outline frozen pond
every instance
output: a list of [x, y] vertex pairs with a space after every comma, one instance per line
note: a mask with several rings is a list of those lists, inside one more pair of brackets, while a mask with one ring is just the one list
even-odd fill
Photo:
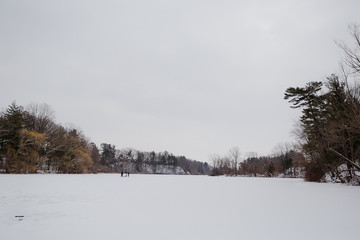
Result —
[[226, 240], [235, 239], [351, 239], [356, 240], [360, 239], [359, 225], [360, 207], [360, 188], [335, 184], [307, 183], [300, 179], [278, 179], [231, 177], [138, 175], [122, 178], [116, 174], [99, 174], [97, 175], [0, 175], [0, 226], [1, 238], [6, 240], [89, 239], [117, 240], [122, 239], [222, 239]]

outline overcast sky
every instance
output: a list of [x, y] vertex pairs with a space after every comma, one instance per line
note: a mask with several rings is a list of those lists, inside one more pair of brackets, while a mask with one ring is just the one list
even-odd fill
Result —
[[326, 76], [337, 71], [341, 53], [334, 40], [349, 42], [348, 23], [360, 23], [360, 0], [290, 1], [192, 0], [133, 0], [129, 1], [113, 0], [64, 0], [60, 1], [42, 0], [0, 0], [0, 108], [4, 109], [14, 100], [22, 106], [32, 103], [47, 103], [55, 110], [57, 123], [74, 123], [96, 144], [104, 142], [113, 144], [118, 148], [130, 147], [141, 150], [167, 151], [201, 161], [207, 161], [210, 153], [224, 154], [231, 146], [238, 146], [245, 156], [246, 152], [271, 153], [276, 144], [295, 140], [290, 131], [301, 112], [290, 109], [289, 104], [283, 100], [284, 91], [291, 86], [302, 86], [307, 82], [325, 80]]

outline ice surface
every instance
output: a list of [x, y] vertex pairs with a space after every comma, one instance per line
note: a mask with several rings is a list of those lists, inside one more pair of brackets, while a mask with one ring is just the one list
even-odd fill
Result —
[[[90, 239], [110, 240], [115, 239], [222, 239], [226, 240], [233, 239], [346, 239], [360, 240], [359, 226], [360, 204], [360, 188], [337, 184], [307, 183], [300, 179], [278, 179], [230, 177], [136, 175], [121, 178], [118, 174], [99, 174], [97, 175], [0, 175], [0, 238], [5, 240]], [[14, 216], [24, 216], [22, 220]]]

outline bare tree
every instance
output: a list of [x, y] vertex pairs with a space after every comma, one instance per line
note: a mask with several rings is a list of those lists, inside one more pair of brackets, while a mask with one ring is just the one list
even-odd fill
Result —
[[359, 25], [354, 24], [350, 24], [352, 25], [349, 25], [349, 30], [352, 37], [354, 41], [354, 47], [352, 48], [350, 47], [346, 44], [342, 42], [337, 42], [337, 45], [343, 50], [344, 56], [344, 61], [346, 65], [350, 67], [353, 71], [353, 73], [360, 73], [360, 30]]
[[234, 175], [238, 175], [238, 165], [240, 160], [241, 154], [241, 152], [239, 148], [235, 146], [231, 148], [230, 148], [228, 152], [228, 154], [230, 161], [232, 171]]
[[213, 167], [212, 174], [212, 175], [217, 176], [215, 175], [220, 175], [221, 173], [220, 174], [220, 170], [222, 163], [222, 159], [220, 155], [216, 154], [211, 154], [209, 157], [211, 163]]
[[54, 123], [55, 115], [54, 111], [49, 105], [45, 104], [29, 104], [25, 109], [28, 114], [27, 118], [27, 122], [30, 128], [40, 133], [51, 133], [56, 130], [56, 124]]
[[294, 151], [294, 145], [290, 143], [284, 142], [285, 143], [280, 143], [276, 145], [273, 151], [273, 157], [277, 157], [281, 159], [282, 166], [282, 170], [285, 174], [286, 172], [286, 171], [290, 170], [290, 174], [293, 173], [295, 174], [296, 170], [292, 168], [293, 166], [293, 156], [295, 152]]
[[286, 142], [282, 143], [278, 143], [274, 148], [273, 151], [273, 155], [275, 156], [279, 156], [284, 155], [293, 149], [293, 144]]

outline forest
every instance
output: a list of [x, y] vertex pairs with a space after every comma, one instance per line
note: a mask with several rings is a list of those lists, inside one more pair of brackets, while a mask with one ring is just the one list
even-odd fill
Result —
[[248, 155], [245, 159], [241, 158], [241, 153], [238, 147], [231, 148], [227, 154], [222, 156], [216, 154], [210, 155], [209, 164], [192, 160], [182, 156], [176, 156], [166, 151], [158, 153], [153, 152], [145, 152], [133, 149], [117, 149], [113, 144], [103, 143], [99, 146], [89, 141], [82, 131], [71, 126], [64, 126], [55, 122], [54, 111], [46, 104], [32, 104], [25, 107], [19, 105], [14, 101], [5, 110], [0, 113], [0, 173], [82, 173], [115, 172], [185, 174], [206, 174], [214, 176], [222, 175], [235, 176], [239, 175], [254, 176], [268, 176], [303, 177], [308, 181], [326, 181], [330, 180], [345, 183], [360, 184], [360, 87], [359, 83], [360, 71], [360, 27], [356, 25], [350, 25], [350, 33], [354, 41], [351, 46], [340, 42], [336, 43], [343, 52], [343, 59], [341, 63], [340, 73], [329, 75], [325, 81], [316, 81], [308, 82], [304, 87], [290, 87], [285, 91], [284, 99], [290, 103], [290, 108], [301, 109], [301, 115], [295, 130], [297, 143], [290, 145], [283, 145], [274, 154], [267, 156], [258, 156], [254, 153]]
[[238, 147], [233, 147], [229, 149], [227, 153], [223, 156], [216, 154], [209, 156], [213, 167], [211, 175], [216, 176], [220, 175], [237, 176], [239, 175], [246, 176], [278, 177], [304, 177], [304, 169], [306, 165], [306, 161], [302, 152], [295, 150], [295, 147], [289, 144], [284, 143], [277, 146], [276, 149], [272, 155], [264, 156], [258, 156], [258, 154], [253, 152], [247, 154], [248, 156], [241, 160], [242, 153]]
[[353, 24], [348, 27], [354, 43], [350, 46], [341, 42], [336, 42], [343, 53], [343, 58], [340, 65], [340, 74], [330, 74], [325, 81], [313, 81], [308, 83], [303, 87], [290, 87], [285, 91], [284, 99], [290, 103], [292, 108], [301, 110], [301, 115], [296, 127], [293, 131], [297, 139], [297, 143], [284, 145], [275, 154], [259, 157], [255, 153], [251, 154], [243, 161], [239, 162], [240, 152], [239, 148], [231, 148], [225, 156], [213, 155], [209, 158], [213, 166], [212, 175], [234, 175], [269, 176], [303, 177], [308, 181], [318, 182], [323, 181], [330, 181], [360, 185], [360, 87], [359, 82], [360, 78], [360, 25]]
[[135, 173], [164, 173], [158, 169], [160, 166], [169, 170], [165, 173], [176, 173], [176, 168], [180, 167], [183, 171], [177, 173], [184, 174], [208, 174], [210, 170], [208, 164], [190, 160], [183, 156], [175, 156], [166, 151], [158, 153], [152, 152], [143, 152], [132, 149], [116, 149], [114, 145], [106, 143], [101, 144], [100, 149], [96, 144], [89, 141], [82, 131], [72, 126], [65, 126], [55, 123], [54, 111], [46, 104], [32, 104], [25, 107], [19, 105], [14, 101], [8, 106], [6, 110], [0, 113], [0, 172], [7, 173], [76, 173], [123, 172], [123, 171]]
[[360, 65], [360, 30], [358, 25], [350, 25], [350, 32], [354, 42], [351, 47], [343, 43], [337, 43], [343, 53], [343, 59], [340, 74], [332, 74], [324, 81], [315, 81], [307, 83], [304, 87], [291, 87], [286, 90], [284, 99], [288, 101], [293, 109], [300, 108], [302, 112], [298, 126], [297, 135], [302, 151], [307, 159], [305, 179], [309, 181], [324, 181], [326, 178], [345, 183], [350, 183], [360, 184], [359, 168], [360, 150], [360, 87], [359, 83]]

